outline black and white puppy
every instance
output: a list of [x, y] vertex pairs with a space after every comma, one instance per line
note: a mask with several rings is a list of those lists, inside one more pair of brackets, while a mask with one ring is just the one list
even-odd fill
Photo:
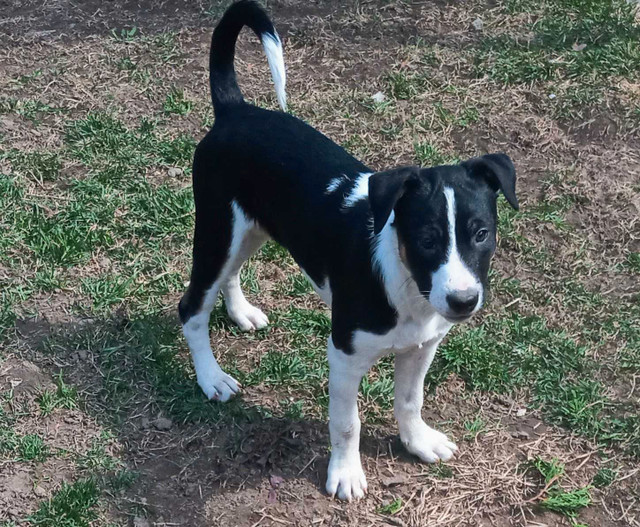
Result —
[[237, 84], [233, 64], [236, 38], [244, 25], [250, 27], [262, 41], [272, 73], [279, 103], [285, 109], [285, 72], [281, 42], [265, 12], [253, 1], [242, 1], [230, 6], [213, 33], [210, 57], [210, 79], [216, 123], [196, 149], [193, 167], [193, 186], [196, 214], [191, 281], [178, 307], [184, 333], [193, 357], [198, 383], [208, 398], [225, 402], [241, 389], [237, 381], [223, 371], [212, 353], [208, 329], [209, 317], [220, 290], [224, 296], [228, 313], [242, 330], [260, 329], [268, 323], [267, 316], [247, 301], [240, 288], [239, 274], [242, 264], [270, 237], [288, 249], [332, 313], [332, 333], [328, 341], [331, 453], [326, 490], [342, 499], [362, 498], [367, 487], [359, 455], [360, 422], [356, 405], [360, 379], [381, 356], [395, 353], [395, 412], [401, 438], [408, 451], [427, 462], [450, 459], [457, 447], [443, 434], [426, 425], [421, 416], [424, 378], [439, 344], [454, 323], [464, 321], [480, 309], [485, 296], [489, 263], [496, 246], [496, 199], [498, 190], [517, 209], [514, 166], [505, 154], [485, 155], [456, 165], [427, 168], [408, 166], [375, 173], [319, 132], [289, 114], [265, 110], [245, 103]]

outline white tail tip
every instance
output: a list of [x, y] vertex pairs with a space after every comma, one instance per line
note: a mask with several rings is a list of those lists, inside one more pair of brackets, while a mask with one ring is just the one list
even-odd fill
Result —
[[276, 94], [279, 104], [284, 111], [286, 111], [286, 93], [285, 89], [286, 81], [286, 74], [284, 62], [282, 44], [278, 34], [264, 33], [261, 37], [262, 44], [265, 51], [271, 72], [275, 87]]

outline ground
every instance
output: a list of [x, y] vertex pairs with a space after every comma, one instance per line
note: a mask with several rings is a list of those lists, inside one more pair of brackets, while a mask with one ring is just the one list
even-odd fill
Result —
[[[392, 362], [382, 361], [361, 384], [362, 459], [370, 484], [367, 498], [351, 505], [331, 500], [323, 491], [328, 456], [326, 340], [330, 317], [284, 250], [271, 242], [244, 268], [243, 285], [252, 301], [270, 315], [269, 328], [243, 335], [230, 324], [220, 303], [212, 319], [212, 342], [224, 366], [244, 385], [243, 395], [225, 406], [208, 402], [198, 389], [175, 311], [188, 277], [193, 210], [189, 169], [194, 147], [213, 121], [207, 86], [207, 56], [211, 29], [227, 3], [200, 1], [24, 2], [1, 0], [0, 67], [0, 341], [0, 526], [237, 526], [326, 525], [481, 526], [640, 525], [640, 425], [637, 381], [640, 377], [640, 74], [639, 17], [625, 0], [314, 1], [270, 0], [267, 5], [284, 40], [290, 109], [376, 169], [414, 162], [427, 166], [497, 151], [509, 153], [517, 167], [520, 213], [500, 201], [499, 246], [491, 272], [492, 294], [486, 309], [473, 322], [456, 328], [444, 342], [426, 384], [425, 418], [456, 440], [460, 452], [447, 464], [423, 465], [403, 451], [392, 417]], [[244, 32], [238, 47], [237, 68], [246, 99], [266, 107], [277, 107], [266, 61], [254, 36]]]

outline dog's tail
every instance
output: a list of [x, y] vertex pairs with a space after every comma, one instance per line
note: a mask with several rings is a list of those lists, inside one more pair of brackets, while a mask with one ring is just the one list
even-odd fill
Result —
[[245, 25], [252, 29], [260, 39], [266, 54], [275, 86], [278, 101], [283, 110], [286, 110], [286, 95], [285, 90], [286, 76], [283, 55], [282, 44], [278, 34], [263, 8], [257, 3], [251, 0], [240, 0], [229, 7], [213, 32], [209, 63], [210, 67], [210, 84], [214, 109], [217, 113], [224, 108], [243, 103], [244, 99], [237, 83], [234, 66], [235, 44], [240, 31]]

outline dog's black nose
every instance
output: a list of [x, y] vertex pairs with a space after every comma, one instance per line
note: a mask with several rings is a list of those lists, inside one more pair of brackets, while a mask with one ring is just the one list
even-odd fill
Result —
[[474, 310], [477, 304], [479, 296], [478, 292], [473, 289], [465, 289], [467, 290], [458, 291], [448, 294], [446, 298], [451, 310], [458, 315], [468, 315]]

